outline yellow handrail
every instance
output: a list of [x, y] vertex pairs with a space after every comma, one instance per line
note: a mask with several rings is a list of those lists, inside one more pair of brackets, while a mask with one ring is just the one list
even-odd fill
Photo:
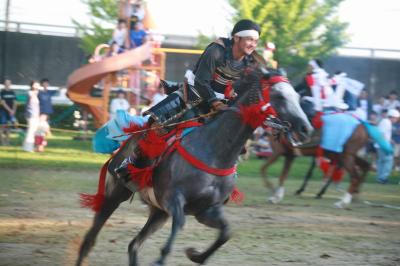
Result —
[[202, 54], [203, 52], [203, 50], [190, 49], [186, 49], [168, 48], [153, 48], [153, 51], [156, 52], [174, 53], [191, 54]]

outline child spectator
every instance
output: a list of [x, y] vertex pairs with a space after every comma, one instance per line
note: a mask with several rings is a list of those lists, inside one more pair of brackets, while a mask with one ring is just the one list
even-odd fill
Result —
[[114, 29], [111, 42], [110, 41], [111, 45], [114, 43], [118, 44], [119, 48], [122, 49], [124, 48], [126, 39], [127, 39], [127, 28], [126, 21], [123, 19], [119, 19], [118, 22], [117, 27]]
[[147, 33], [143, 28], [143, 26], [141, 22], [137, 22], [134, 27], [135, 28], [131, 29], [130, 34], [131, 48], [135, 48], [141, 46], [146, 40]]
[[9, 125], [15, 123], [16, 121], [15, 117], [17, 105], [15, 92], [11, 90], [11, 80], [6, 79], [4, 83], [4, 89], [0, 93], [0, 145], [9, 145]]
[[111, 57], [119, 54], [123, 51], [122, 50], [119, 45], [115, 42], [114, 41], [111, 45], [110, 49], [109, 50], [106, 55], [106, 57]]
[[47, 144], [46, 136], [48, 136], [49, 128], [49, 124], [45, 121], [41, 120], [43, 121], [40, 121], [37, 128], [35, 132], [35, 150], [38, 152], [44, 152], [44, 149]]
[[129, 102], [126, 100], [126, 96], [124, 91], [123, 90], [119, 90], [117, 94], [117, 98], [112, 99], [111, 103], [110, 104], [110, 119], [115, 118], [115, 116], [118, 110], [122, 110], [127, 111], [129, 110], [130, 106]]

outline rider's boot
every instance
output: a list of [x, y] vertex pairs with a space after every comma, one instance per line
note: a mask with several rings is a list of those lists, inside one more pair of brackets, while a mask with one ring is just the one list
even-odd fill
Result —
[[117, 167], [114, 171], [120, 179], [125, 181], [129, 181], [130, 179], [129, 165], [135, 165], [135, 161], [136, 157], [132, 155], [130, 156], [129, 156], [123, 160], [119, 167]]

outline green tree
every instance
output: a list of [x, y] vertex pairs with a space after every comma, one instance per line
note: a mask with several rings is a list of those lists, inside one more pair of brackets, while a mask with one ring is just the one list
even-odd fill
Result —
[[106, 43], [110, 40], [112, 33], [113, 29], [113, 25], [115, 25], [118, 18], [118, 12], [119, 10], [118, 1], [114, 0], [82, 0], [89, 8], [89, 15], [91, 18], [89, 25], [82, 24], [76, 21], [73, 21], [76, 26], [78, 27], [81, 34], [81, 48], [88, 54], [92, 54], [97, 45], [102, 43]]
[[336, 14], [338, 5], [344, 0], [230, 0], [231, 5], [238, 11], [234, 21], [245, 18], [250, 19], [258, 23], [261, 27], [261, 44], [264, 45], [266, 41], [274, 42], [277, 48], [274, 55], [275, 60], [279, 62], [280, 66], [294, 70], [298, 75], [300, 71], [304, 71], [308, 61], [313, 58], [319, 58], [323, 59], [334, 53], [336, 48], [343, 46], [348, 40], [345, 31], [347, 27], [346, 23], [340, 22]]

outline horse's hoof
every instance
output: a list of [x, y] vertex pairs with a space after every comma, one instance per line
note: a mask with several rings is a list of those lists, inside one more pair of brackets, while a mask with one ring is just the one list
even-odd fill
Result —
[[203, 264], [205, 259], [201, 258], [201, 253], [199, 252], [194, 248], [187, 248], [185, 251], [187, 257], [192, 261], [196, 263]]
[[279, 198], [275, 196], [272, 196], [268, 198], [267, 201], [268, 202], [274, 204], [276, 204], [280, 202]]
[[334, 202], [334, 207], [337, 208], [342, 209], [348, 206], [350, 204], [345, 202], [341, 200], [339, 201], [335, 203]]
[[301, 195], [303, 191], [301, 190], [297, 190], [295, 193], [296, 196], [300, 196]]

